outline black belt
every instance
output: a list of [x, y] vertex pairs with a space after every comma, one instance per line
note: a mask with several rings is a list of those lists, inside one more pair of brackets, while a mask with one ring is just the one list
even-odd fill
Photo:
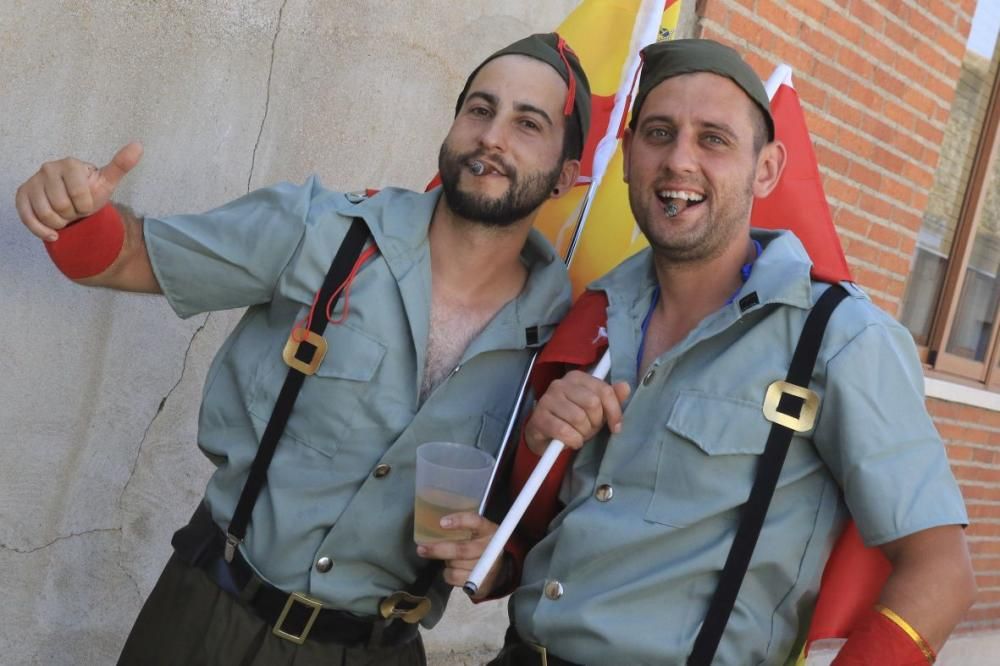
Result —
[[545, 647], [523, 640], [517, 633], [512, 624], [508, 629], [505, 636], [505, 643], [501, 654], [503, 658], [500, 663], [518, 666], [582, 666], [573, 662], [561, 658], [548, 651]]
[[417, 637], [418, 625], [396, 620], [386, 620], [380, 617], [361, 617], [348, 612], [324, 607], [321, 602], [301, 593], [287, 593], [275, 587], [258, 576], [237, 550], [231, 562], [226, 562], [223, 556], [225, 537], [213, 520], [207, 508], [202, 503], [196, 511], [189, 524], [174, 534], [172, 545], [181, 560], [206, 572], [219, 587], [236, 596], [262, 620], [272, 627], [275, 635], [298, 644], [304, 643], [306, 639], [349, 647], [392, 647], [402, 645]]

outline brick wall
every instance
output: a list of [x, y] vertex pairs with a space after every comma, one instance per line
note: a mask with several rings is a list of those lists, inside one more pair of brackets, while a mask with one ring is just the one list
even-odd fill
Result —
[[898, 315], [921, 221], [930, 193], [976, 0], [928, 3], [902, 0], [701, 0], [697, 5], [702, 37], [714, 38], [737, 47], [764, 79], [780, 61], [789, 64], [809, 125], [834, 218], [855, 280], [888, 312]]
[[953, 470], [962, 488], [970, 519], [967, 535], [979, 586], [979, 595], [976, 604], [966, 617], [959, 629], [964, 631], [1000, 627], [1000, 412], [932, 399], [927, 401], [929, 410], [946, 445]]
[[[812, 137], [833, 216], [855, 279], [879, 305], [897, 317], [916, 247], [916, 237], [929, 201], [962, 62], [976, 0], [921, 2], [910, 0], [698, 0], [699, 36], [727, 42], [741, 51], [764, 80], [781, 61], [790, 65]], [[980, 590], [977, 602], [958, 629], [966, 631], [1000, 627], [1000, 413], [930, 398], [928, 408], [942, 436], [967, 503], [972, 523], [967, 531]]]

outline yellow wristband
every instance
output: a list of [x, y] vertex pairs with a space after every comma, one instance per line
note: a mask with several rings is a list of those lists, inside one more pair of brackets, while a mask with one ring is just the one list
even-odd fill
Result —
[[936, 655], [934, 651], [919, 633], [912, 626], [896, 613], [887, 607], [877, 603], [874, 608], [878, 612], [891, 621], [907, 634], [910, 639], [916, 644], [930, 665], [936, 661]]

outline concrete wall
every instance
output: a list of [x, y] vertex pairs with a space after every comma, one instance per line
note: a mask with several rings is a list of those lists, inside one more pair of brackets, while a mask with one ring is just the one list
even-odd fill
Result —
[[[315, 171], [329, 187], [349, 190], [393, 184], [421, 188], [435, 169], [437, 149], [449, 125], [455, 99], [470, 68], [494, 49], [528, 32], [554, 29], [578, 2], [574, 0], [422, 0], [418, 2], [369, 3], [358, 0], [189, 0], [62, 2], [55, 0], [0, 0], [0, 337], [5, 353], [0, 356], [0, 578], [6, 598], [0, 606], [0, 664], [111, 664], [134, 617], [169, 554], [169, 537], [197, 504], [211, 467], [195, 449], [195, 422], [206, 367], [239, 313], [217, 313], [180, 322], [162, 299], [89, 290], [70, 284], [51, 266], [41, 244], [20, 226], [13, 207], [14, 190], [46, 160], [73, 154], [102, 164], [127, 140], [143, 140], [147, 153], [115, 197], [146, 214], [204, 210], [274, 180], [300, 181]], [[499, 644], [507, 620], [500, 604], [469, 609], [462, 599], [429, 640], [431, 663], [478, 663]]]

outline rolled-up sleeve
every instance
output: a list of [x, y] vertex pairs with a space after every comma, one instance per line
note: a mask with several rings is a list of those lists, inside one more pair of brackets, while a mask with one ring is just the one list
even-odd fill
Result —
[[847, 506], [867, 546], [879, 545], [931, 527], [949, 524], [968, 524], [963, 498], [950, 468], [945, 449], [926, 409], [921, 368], [911, 336], [898, 323], [875, 322], [865, 327], [828, 361], [822, 410], [814, 440], [822, 456], [842, 488]]
[[161, 218], [147, 217], [144, 221], [144, 237], [154, 273], [170, 305], [179, 316], [188, 317], [201, 312], [250, 306], [270, 301], [279, 280], [303, 239], [316, 184], [314, 178], [301, 185], [284, 183], [254, 191], [221, 207], [202, 214], [180, 215]]

